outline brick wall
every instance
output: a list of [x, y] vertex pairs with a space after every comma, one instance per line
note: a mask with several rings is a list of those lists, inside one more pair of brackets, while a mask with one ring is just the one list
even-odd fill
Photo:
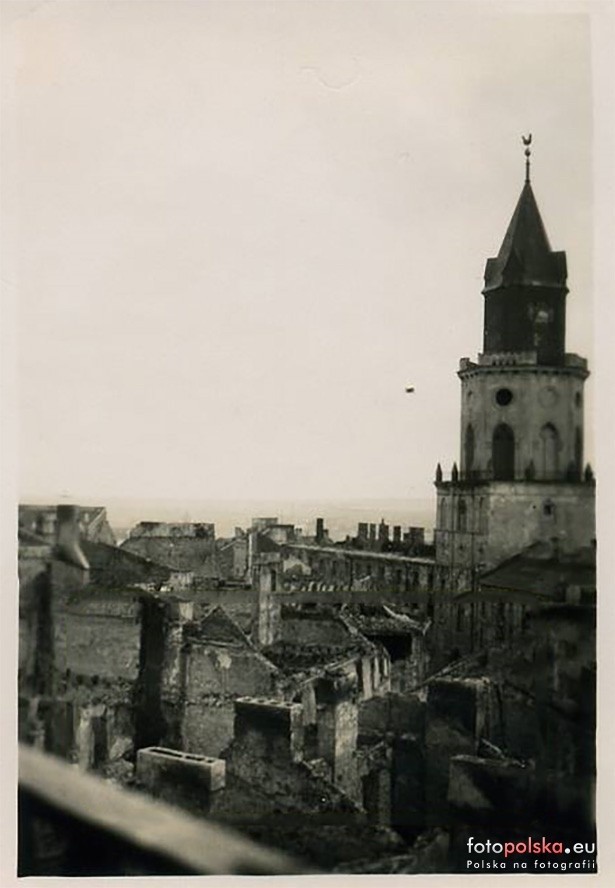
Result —
[[56, 633], [56, 668], [61, 672], [68, 669], [74, 674], [90, 675], [134, 681], [138, 674], [141, 638], [140, 611], [138, 599], [129, 597], [118, 599], [97, 596], [66, 605], [65, 609], [58, 610], [55, 617]]
[[276, 668], [250, 647], [224, 646], [200, 642], [192, 644], [186, 654], [184, 703], [182, 723], [182, 739], [188, 751], [218, 756], [232, 739], [234, 714], [233, 701], [238, 696], [257, 696], [270, 695], [274, 688]]

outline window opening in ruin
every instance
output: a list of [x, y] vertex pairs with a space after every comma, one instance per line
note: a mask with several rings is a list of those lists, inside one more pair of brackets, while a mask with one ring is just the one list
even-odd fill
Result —
[[497, 641], [503, 641], [505, 638], [505, 616], [504, 603], [499, 601], [497, 605], [496, 622], [496, 626], [495, 637]]

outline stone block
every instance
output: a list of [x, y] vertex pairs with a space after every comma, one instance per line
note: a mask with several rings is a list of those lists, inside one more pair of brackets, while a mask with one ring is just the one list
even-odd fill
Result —
[[149, 747], [138, 750], [137, 757], [136, 776], [139, 783], [145, 787], [154, 795], [161, 795], [169, 799], [168, 789], [172, 789], [177, 802], [181, 801], [179, 797], [186, 790], [192, 795], [209, 795], [224, 788], [226, 779], [226, 764], [224, 760], [182, 752], [177, 750], [160, 747]]
[[303, 756], [303, 712], [300, 704], [265, 698], [242, 697], [235, 700], [235, 714], [234, 731], [235, 741], [245, 741], [250, 734], [255, 740], [254, 753], [258, 755], [282, 755], [298, 762]]

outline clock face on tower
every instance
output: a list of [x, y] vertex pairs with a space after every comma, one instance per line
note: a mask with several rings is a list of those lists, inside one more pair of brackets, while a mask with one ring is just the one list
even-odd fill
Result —
[[547, 306], [543, 303], [532, 303], [529, 308], [529, 312], [530, 318], [534, 324], [545, 324], [551, 322], [553, 318], [553, 309]]
[[528, 308], [528, 314], [533, 327], [533, 343], [534, 347], [538, 348], [543, 340], [547, 329], [554, 317], [554, 313], [552, 308], [542, 302], [531, 302]]

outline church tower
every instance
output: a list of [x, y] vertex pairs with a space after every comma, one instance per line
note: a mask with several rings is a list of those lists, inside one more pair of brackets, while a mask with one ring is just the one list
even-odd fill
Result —
[[565, 350], [566, 288], [567, 269], [565, 252], [552, 251], [530, 182], [530, 136], [526, 143], [526, 176], [520, 196], [497, 256], [487, 260], [484, 277], [484, 327], [483, 350], [475, 362], [462, 357], [458, 374], [461, 381], [461, 427], [459, 464], [455, 463], [449, 480], [445, 480], [439, 466], [436, 476], [437, 497], [436, 562], [457, 588], [469, 588], [474, 574], [491, 567], [538, 541], [548, 542], [567, 552], [589, 545], [594, 536], [594, 482], [590, 466], [583, 467], [583, 388], [588, 372], [586, 360]]

